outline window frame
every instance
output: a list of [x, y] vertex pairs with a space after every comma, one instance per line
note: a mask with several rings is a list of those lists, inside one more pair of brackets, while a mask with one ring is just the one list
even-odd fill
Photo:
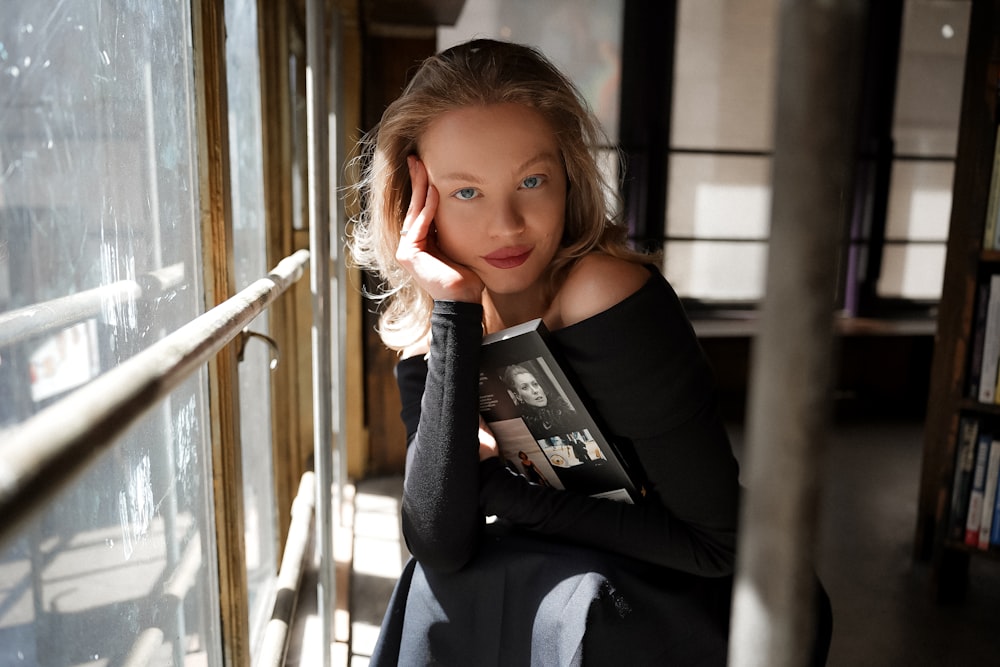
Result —
[[[844, 232], [838, 271], [836, 305], [845, 316], [931, 320], [936, 316], [938, 299], [892, 298], [878, 295], [876, 291], [886, 248], [925, 242], [887, 239], [886, 222], [893, 161], [914, 156], [894, 155], [892, 133], [905, 0], [892, 0], [872, 4], [865, 44], [864, 78], [859, 116], [859, 144], [851, 215]], [[658, 3], [625, 3], [619, 138], [624, 160], [623, 198], [630, 237], [635, 245], [649, 251], [664, 251], [671, 242], [689, 242], [694, 238], [670, 235], [666, 232], [671, 158], [675, 155], [747, 156], [773, 158], [773, 150], [707, 149], [672, 146], [670, 134], [679, 0]], [[681, 298], [693, 318], [725, 317], [735, 313], [750, 318], [761, 305], [761, 300], [705, 301], [684, 294]], [[769, 235], [753, 239], [720, 239], [699, 236], [695, 239], [703, 243], [736, 241], [769, 244]], [[954, 156], [919, 156], [919, 161], [954, 161]]]

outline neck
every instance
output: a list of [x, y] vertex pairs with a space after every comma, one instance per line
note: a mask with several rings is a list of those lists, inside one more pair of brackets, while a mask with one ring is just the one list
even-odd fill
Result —
[[540, 292], [528, 294], [494, 294], [486, 290], [483, 296], [484, 313], [487, 331], [494, 332], [534, 319], [544, 317], [550, 304], [542, 297]]

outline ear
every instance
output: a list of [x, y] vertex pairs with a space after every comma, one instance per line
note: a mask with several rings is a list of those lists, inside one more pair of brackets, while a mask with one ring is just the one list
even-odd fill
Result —
[[521, 400], [518, 394], [508, 388], [507, 392], [510, 398], [514, 405], [521, 405]]

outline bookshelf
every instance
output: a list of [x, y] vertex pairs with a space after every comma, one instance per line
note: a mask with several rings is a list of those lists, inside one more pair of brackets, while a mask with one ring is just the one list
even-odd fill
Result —
[[975, 0], [972, 4], [954, 182], [949, 239], [930, 382], [915, 540], [915, 557], [931, 564], [931, 594], [940, 602], [962, 600], [966, 590], [970, 558], [1000, 561], [1000, 548], [983, 549], [969, 546], [950, 533], [953, 490], [961, 426], [968, 418], [989, 426], [1000, 439], [1000, 403], [983, 403], [969, 395], [970, 359], [975, 347], [978, 285], [989, 275], [1000, 272], [1000, 251], [983, 244], [990, 199], [997, 130], [998, 82], [1000, 75], [1000, 0]]

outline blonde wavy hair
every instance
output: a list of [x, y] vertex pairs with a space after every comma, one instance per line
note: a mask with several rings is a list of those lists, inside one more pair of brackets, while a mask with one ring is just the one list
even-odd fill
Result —
[[[427, 127], [444, 113], [464, 107], [512, 103], [527, 106], [539, 112], [555, 130], [568, 182], [564, 236], [545, 278], [551, 299], [570, 268], [582, 256], [595, 251], [638, 262], [650, 261], [649, 256], [630, 249], [622, 226], [616, 223], [619, 212], [617, 189], [609, 187], [597, 165], [597, 150], [606, 140], [599, 124], [577, 89], [549, 60], [533, 47], [479, 38], [453, 47], [425, 60], [401, 95], [386, 108], [380, 121], [360, 142], [350, 165], [358, 169], [359, 178], [352, 190], [358, 201], [348, 246], [358, 267], [375, 273], [382, 282], [370, 296], [382, 301], [378, 332], [388, 348], [400, 350], [420, 340], [428, 332], [433, 301], [395, 260], [399, 235], [412, 193], [406, 158], [418, 152], [418, 142]], [[615, 211], [609, 210], [608, 197], [616, 202]]]

